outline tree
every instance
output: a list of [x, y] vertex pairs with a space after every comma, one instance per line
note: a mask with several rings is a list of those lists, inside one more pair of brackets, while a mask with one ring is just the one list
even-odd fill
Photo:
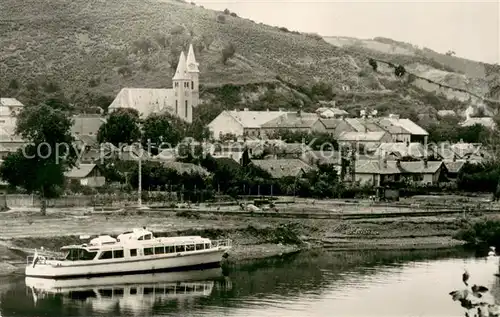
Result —
[[144, 140], [151, 142], [151, 145], [157, 146], [166, 146], [168, 145], [174, 147], [182, 140], [183, 134], [183, 128], [180, 123], [178, 118], [174, 118], [166, 113], [161, 115], [152, 115], [147, 118], [144, 122], [143, 128], [144, 136]]
[[138, 125], [140, 121], [138, 112], [134, 109], [119, 109], [111, 113], [106, 123], [102, 125], [99, 129], [97, 137], [99, 143], [108, 142], [118, 147], [124, 144], [129, 144], [133, 142], [137, 142], [141, 137], [141, 132]]
[[29, 143], [25, 147], [7, 156], [0, 168], [0, 177], [14, 187], [20, 186], [30, 193], [35, 193], [39, 195], [41, 200], [41, 211], [44, 216], [46, 212], [46, 199], [58, 197], [62, 192], [65, 182], [64, 172], [76, 165], [76, 153], [72, 145], [74, 140], [71, 134], [72, 121], [67, 114], [59, 109], [54, 109], [43, 103], [38, 107], [26, 107], [20, 114], [17, 122], [16, 133], [22, 136]]
[[232, 58], [234, 55], [236, 51], [236, 50], [233, 44], [231, 43], [225, 47], [222, 51], [222, 60], [223, 64], [226, 64], [228, 59]]
[[378, 66], [377, 63], [374, 59], [370, 58], [369, 61], [369, 65], [374, 69], [372, 70], [377, 71]]

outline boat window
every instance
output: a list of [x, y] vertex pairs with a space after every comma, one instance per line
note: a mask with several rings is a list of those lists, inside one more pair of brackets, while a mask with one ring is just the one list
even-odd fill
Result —
[[184, 246], [183, 245], [181, 246], [175, 246], [175, 249], [177, 253], [186, 251], [184, 250]]
[[133, 257], [137, 256], [137, 249], [131, 249], [130, 252], [130, 256]]
[[193, 244], [191, 245], [186, 245], [185, 247], [187, 252], [192, 251], [196, 250], [195, 249], [195, 245]]
[[123, 296], [124, 294], [124, 289], [120, 288], [116, 289], [113, 290], [113, 295], [116, 296]]
[[164, 292], [164, 288], [158, 286], [157, 285], [154, 289], [155, 294], [163, 294]]
[[210, 249], [210, 243], [205, 243], [205, 249]]
[[165, 247], [166, 253], [175, 253], [175, 250], [174, 246], [167, 246]]
[[175, 293], [176, 289], [176, 287], [174, 286], [168, 286], [167, 288], [166, 286], [165, 293], [167, 294], [171, 293]]
[[142, 236], [137, 240], [144, 240], [144, 236]]
[[112, 259], [112, 251], [105, 251], [100, 255], [99, 259]]
[[144, 255], [151, 255], [155, 254], [153, 252], [153, 248], [144, 248]]
[[104, 297], [112, 297], [112, 293], [113, 293], [112, 289], [99, 289], [98, 291], [101, 296]]
[[135, 288], [131, 288], [130, 290], [130, 294], [133, 295], [137, 294], [137, 289]]
[[153, 294], [154, 292], [154, 288], [150, 287], [146, 287], [145, 289], [144, 287], [144, 295]]
[[165, 253], [165, 249], [162, 245], [161, 247], [155, 247], [155, 251], [154, 249], [155, 254], [163, 254]]
[[143, 236], [146, 237], [143, 239], [147, 240], [151, 240], [151, 235], [150, 234], [148, 235]]
[[65, 259], [69, 261], [82, 261], [93, 260], [98, 252], [90, 252], [84, 249], [70, 249]]
[[204, 244], [196, 244], [196, 250], [203, 250], [204, 248]]
[[124, 251], [122, 250], [114, 250], [113, 253], [113, 258], [123, 258], [124, 256]]

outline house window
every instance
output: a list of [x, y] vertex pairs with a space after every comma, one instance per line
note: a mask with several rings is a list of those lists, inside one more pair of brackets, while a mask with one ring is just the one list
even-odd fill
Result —
[[191, 81], [191, 89], [194, 89], [194, 81]]
[[185, 117], [189, 116], [188, 115], [188, 102], [186, 99], [185, 104]]
[[177, 115], [178, 113], [178, 100], [176, 100], [175, 103], [175, 111]]

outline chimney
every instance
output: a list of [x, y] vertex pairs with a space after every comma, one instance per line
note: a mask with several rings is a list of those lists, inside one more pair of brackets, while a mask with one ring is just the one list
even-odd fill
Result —
[[396, 166], [398, 169], [402, 169], [401, 163], [401, 159], [398, 158], [396, 161]]
[[249, 108], [244, 108], [244, 111], [249, 111]]
[[383, 168], [386, 169], [388, 168], [387, 156], [384, 155], [383, 160]]
[[428, 159], [426, 156], [424, 159], [424, 168], [428, 168]]

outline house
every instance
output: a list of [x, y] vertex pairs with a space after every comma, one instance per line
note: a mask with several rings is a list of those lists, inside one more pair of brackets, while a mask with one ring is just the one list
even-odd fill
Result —
[[299, 159], [271, 159], [269, 160], [252, 160], [253, 165], [260, 168], [270, 174], [272, 178], [277, 179], [285, 177], [292, 177], [299, 178], [311, 171], [315, 169], [303, 161]]
[[488, 117], [468, 117], [466, 120], [460, 123], [460, 126], [465, 127], [469, 127], [473, 126], [477, 124], [481, 125], [492, 130], [496, 128], [496, 124], [493, 119], [494, 118]]
[[297, 112], [287, 112], [283, 115], [261, 125], [261, 136], [265, 136], [269, 137], [274, 135], [277, 132], [281, 130], [286, 130], [292, 132], [312, 133], [314, 132], [321, 133], [325, 133], [326, 129], [324, 125], [320, 119], [316, 114], [312, 113], [303, 113], [299, 111]]
[[110, 113], [121, 108], [132, 108], [137, 110], [142, 118], [146, 118], [153, 113], [169, 113], [182, 119], [187, 122], [192, 123], [192, 114], [193, 108], [199, 104], [199, 65], [196, 61], [192, 44], [190, 45], [187, 57], [181, 52], [177, 68], [173, 78], [172, 77], [173, 87], [168, 89], [134, 88], [124, 88], [120, 91], [111, 104], [108, 109]]
[[347, 116], [350, 114], [346, 111], [335, 107], [322, 106], [324, 107], [319, 107], [316, 111], [317, 114], [322, 118], [342, 118]]
[[[418, 125], [409, 119], [404, 119], [399, 117], [399, 115], [390, 114], [388, 117], [381, 118], [377, 118], [377, 124], [384, 129], [392, 129], [392, 131], [387, 130], [393, 137], [393, 142], [417, 142], [427, 144], [428, 132]], [[388, 128], [393, 127], [395, 128]]]
[[252, 136], [259, 137], [261, 133], [261, 126], [266, 123], [284, 115], [287, 112], [281, 111], [250, 111], [247, 107], [243, 111], [237, 110], [228, 111], [226, 110], [222, 112], [213, 120], [208, 125], [212, 138], [219, 141], [224, 135], [233, 135], [237, 137], [244, 136]]
[[444, 142], [434, 146], [433, 152], [434, 152], [436, 157], [444, 161], [464, 161], [472, 163], [479, 163], [483, 162], [488, 159], [491, 158], [491, 154], [483, 148], [482, 144], [460, 142], [452, 144]]
[[415, 161], [406, 161], [381, 159], [379, 160], [359, 160], [355, 162], [355, 168], [354, 173], [355, 177], [355, 181], [361, 184], [376, 186], [381, 186], [389, 182], [394, 182], [406, 180], [416, 183], [428, 185], [429, 184], [434, 185], [439, 183], [443, 178], [447, 172], [444, 163], [440, 161], [429, 161], [425, 160]]
[[339, 135], [337, 140], [340, 146], [350, 146], [354, 144], [363, 146], [365, 150], [374, 150], [380, 146], [380, 144], [392, 141], [391, 136], [386, 132], [380, 131], [382, 132], [345, 132]]
[[454, 110], [439, 110], [437, 113], [438, 117], [442, 117], [440, 118], [447, 117], [456, 117], [457, 114], [456, 113]]
[[80, 114], [78, 115], [74, 115], [72, 119], [73, 119], [73, 124], [71, 130], [72, 134], [76, 136], [83, 135], [92, 136], [96, 138], [100, 127], [106, 122], [105, 118], [101, 117], [100, 115], [94, 114]]
[[323, 124], [325, 126], [326, 132], [327, 133], [335, 137], [336, 138], [341, 134], [344, 132], [359, 132], [346, 122], [345, 120], [341, 119], [329, 118], [331, 119], [320, 118], [320, 120]]
[[101, 172], [96, 164], [83, 164], [83, 163], [76, 166], [69, 171], [64, 174], [66, 178], [71, 181], [75, 181], [79, 182], [83, 186], [96, 187], [100, 187], [105, 185], [105, 177], [103, 177]]
[[16, 126], [16, 118], [19, 113], [25, 106], [15, 98], [0, 98], [0, 127], [15, 128]]
[[448, 179], [453, 180], [457, 180], [460, 172], [464, 166], [466, 162], [464, 161], [444, 161], [447, 171], [447, 175]]
[[426, 149], [423, 144], [416, 142], [412, 143], [393, 142], [389, 143], [383, 143], [375, 150], [375, 155], [384, 157], [386, 156], [390, 156], [394, 158], [410, 157], [415, 158], [422, 159], [427, 156]]

